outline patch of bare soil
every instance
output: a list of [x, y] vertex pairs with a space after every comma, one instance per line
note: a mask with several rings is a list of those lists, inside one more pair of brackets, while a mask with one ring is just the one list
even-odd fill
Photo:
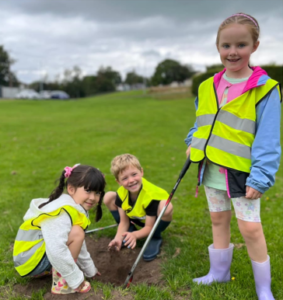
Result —
[[[113, 284], [113, 286], [122, 286], [124, 283], [141, 249], [137, 248], [133, 249], [122, 248], [120, 252], [108, 251], [108, 245], [111, 239], [103, 237], [99, 239], [95, 239], [95, 236], [87, 236], [86, 239], [87, 248], [97, 268], [100, 272], [102, 276], [96, 276], [96, 280], [105, 283]], [[13, 287], [14, 292], [21, 295], [31, 296], [32, 292], [35, 292], [45, 287], [48, 292], [44, 295], [44, 299], [49, 300], [61, 299], [64, 300], [84, 300], [86, 299], [99, 300], [103, 299], [103, 293], [101, 290], [91, 291], [85, 294], [79, 294], [79, 293], [64, 295], [55, 295], [50, 292], [52, 281], [52, 276], [42, 278], [32, 279], [27, 285], [23, 286], [18, 284]], [[160, 268], [161, 259], [158, 258], [150, 262], [146, 262], [141, 259], [135, 270], [132, 283], [133, 284], [145, 283], [149, 285], [157, 285], [161, 284], [161, 275]], [[120, 290], [113, 290], [111, 299], [122, 299], [129, 300], [135, 298], [129, 293], [121, 295]]]

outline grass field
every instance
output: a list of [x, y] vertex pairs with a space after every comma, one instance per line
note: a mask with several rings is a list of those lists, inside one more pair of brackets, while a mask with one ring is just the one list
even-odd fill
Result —
[[[119, 187], [109, 172], [111, 159], [116, 155], [124, 153], [132, 153], [139, 158], [144, 168], [145, 178], [171, 192], [185, 160], [186, 146], [183, 141], [194, 120], [194, 98], [169, 101], [160, 101], [151, 99], [139, 92], [127, 92], [73, 101], [0, 101], [1, 150], [0, 177], [1, 186], [0, 193], [1, 220], [0, 227], [0, 299], [26, 299], [20, 295], [7, 298], [7, 288], [12, 290], [13, 285], [17, 283], [25, 284], [28, 280], [20, 278], [14, 270], [12, 260], [12, 246], [17, 230], [32, 198], [47, 197], [55, 186], [54, 182], [64, 167], [80, 163], [95, 165], [106, 174], [107, 190], [115, 190]], [[252, 270], [243, 239], [238, 231], [235, 215], [232, 219], [231, 230], [231, 240], [236, 245], [231, 270], [232, 281], [226, 284], [214, 284], [210, 286], [197, 286], [191, 281], [194, 277], [206, 274], [209, 268], [207, 247], [212, 243], [210, 217], [202, 187], [198, 198], [194, 197], [195, 191], [197, 166], [192, 165], [179, 187], [172, 202], [174, 206], [174, 220], [164, 235], [163, 250], [166, 254], [163, 266], [165, 286], [149, 287], [145, 285], [133, 286], [126, 292], [133, 295], [134, 299], [226, 299], [249, 300], [256, 299]], [[283, 299], [283, 252], [282, 248], [283, 226], [283, 171], [282, 166], [277, 175], [276, 185], [262, 197], [261, 215], [272, 265], [272, 289], [277, 300]], [[104, 216], [99, 226], [114, 224], [110, 214], [104, 207]], [[110, 299], [114, 287], [97, 285], [104, 291], [104, 299]], [[115, 228], [100, 233], [101, 235], [114, 236]], [[28, 299], [43, 299], [41, 295], [37, 294]], [[180, 248], [180, 254], [173, 258], [176, 248]], [[93, 222], [92, 229], [96, 226]]]

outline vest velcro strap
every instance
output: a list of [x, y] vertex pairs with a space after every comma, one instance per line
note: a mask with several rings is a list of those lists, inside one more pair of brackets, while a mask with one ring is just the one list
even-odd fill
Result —
[[210, 146], [221, 150], [234, 155], [248, 159], [251, 159], [251, 148], [242, 144], [237, 143], [212, 134], [210, 138], [209, 143]]
[[253, 120], [245, 119], [240, 118], [233, 114], [229, 112], [224, 110], [220, 110], [217, 119], [217, 121], [219, 121], [235, 129], [253, 134], [255, 134], [255, 130], [256, 124]]
[[213, 123], [215, 116], [215, 114], [204, 114], [206, 115], [201, 115], [197, 117], [197, 120], [196, 118], [198, 128], [202, 126], [211, 125]]

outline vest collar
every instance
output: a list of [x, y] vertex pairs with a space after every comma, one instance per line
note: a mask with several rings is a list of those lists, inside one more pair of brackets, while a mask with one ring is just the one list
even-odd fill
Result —
[[66, 205], [71, 206], [75, 208], [80, 212], [86, 215], [87, 215], [87, 213], [83, 208], [81, 205], [77, 204], [76, 203], [70, 195], [66, 194], [62, 194], [58, 199], [56, 199], [49, 204], [41, 208], [38, 208], [39, 205], [48, 201], [48, 198], [43, 198], [33, 199], [30, 204], [30, 207], [24, 217], [24, 221], [37, 216], [40, 214], [44, 213], [48, 213], [53, 211], [61, 207]]
[[[252, 75], [249, 78], [242, 92], [242, 94], [251, 89], [261, 85], [264, 85], [269, 77], [266, 71], [259, 67], [251, 67], [251, 68], [253, 71]], [[226, 68], [225, 67], [222, 71], [214, 75], [214, 84], [216, 89], [216, 91], [218, 87], [221, 79], [226, 70]]]

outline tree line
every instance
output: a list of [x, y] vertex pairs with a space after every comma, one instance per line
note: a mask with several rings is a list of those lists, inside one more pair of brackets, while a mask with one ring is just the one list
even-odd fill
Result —
[[[66, 69], [63, 74], [59, 75], [53, 80], [50, 81], [46, 80], [37, 81], [25, 86], [38, 90], [62, 90], [68, 93], [72, 98], [83, 97], [109, 92], [115, 91], [118, 85], [124, 84], [131, 88], [142, 84], [146, 86], [150, 86], [167, 85], [173, 82], [177, 82], [180, 83], [192, 77], [195, 72], [191, 66], [187, 65], [183, 65], [178, 61], [170, 59], [166, 59], [158, 64], [152, 77], [147, 78], [138, 74], [134, 70], [127, 73], [125, 78], [123, 81], [121, 74], [110, 66], [104, 67], [100, 67], [96, 74], [92, 75], [82, 76], [82, 70], [77, 66], [75, 66], [71, 69]], [[11, 66], [15, 61], [11, 59], [8, 52], [0, 44], [0, 86], [18, 86], [22, 83], [17, 79], [15, 74], [11, 70]]]

